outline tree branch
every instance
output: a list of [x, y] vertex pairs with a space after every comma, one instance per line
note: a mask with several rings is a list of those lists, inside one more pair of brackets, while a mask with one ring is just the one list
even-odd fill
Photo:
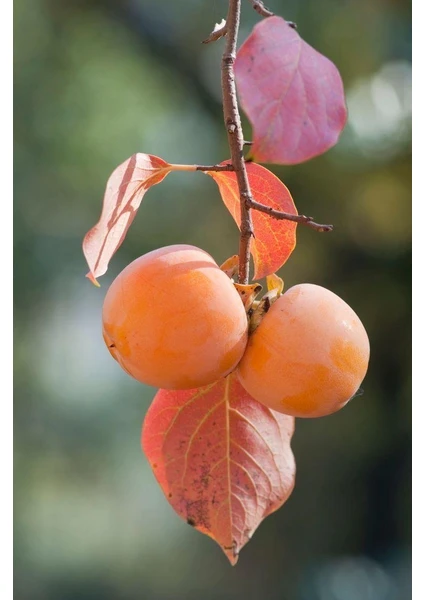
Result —
[[[274, 13], [264, 6], [264, 4], [262, 0], [250, 0], [254, 10], [260, 15], [264, 17], [270, 17], [275, 16], [275, 13]], [[287, 25], [293, 29], [297, 29], [297, 24], [291, 21], [286, 21]]]
[[227, 27], [226, 44], [222, 58], [221, 73], [224, 118], [231, 155], [231, 159], [237, 179], [240, 196], [240, 209], [241, 213], [240, 226], [239, 261], [239, 283], [248, 284], [249, 274], [251, 239], [253, 235], [253, 226], [249, 204], [253, 200], [247, 174], [243, 153], [244, 141], [236, 93], [234, 67], [240, 18], [241, 0], [229, 0], [228, 16], [226, 21]]
[[220, 23], [216, 23], [216, 24], [213, 30], [206, 39], [202, 41], [203, 45], [217, 40], [226, 35], [227, 31], [227, 25], [225, 19], [221, 19], [223, 20]]
[[260, 15], [264, 17], [268, 17], [273, 16], [275, 14], [265, 7], [263, 1], [259, 0], [250, 0], [254, 10]]
[[276, 210], [258, 202], [249, 197], [250, 198], [246, 198], [246, 203], [251, 209], [260, 211], [278, 220], [287, 220], [307, 226], [319, 232], [328, 232], [333, 230], [333, 225], [329, 224], [319, 224], [314, 222], [312, 217], [308, 217], [304, 215], [295, 215]]

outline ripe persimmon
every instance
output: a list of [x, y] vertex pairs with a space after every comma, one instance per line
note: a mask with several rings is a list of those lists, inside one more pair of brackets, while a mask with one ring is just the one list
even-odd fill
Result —
[[187, 245], [173, 245], [150, 252], [133, 261], [114, 280], [105, 297], [103, 308], [103, 336], [109, 351], [127, 373], [145, 384], [166, 389], [190, 389], [212, 383], [233, 371], [243, 355], [247, 342], [247, 316], [241, 299], [229, 277], [220, 269], [211, 256], [201, 249]]
[[244, 355], [237, 369], [239, 378], [244, 388], [258, 401], [274, 410], [297, 417], [321, 417], [335, 412], [344, 406], [357, 392], [368, 368], [370, 348], [367, 333], [358, 316], [340, 297], [325, 288], [311, 284], [300, 284], [291, 288], [273, 303], [255, 331], [251, 335]]

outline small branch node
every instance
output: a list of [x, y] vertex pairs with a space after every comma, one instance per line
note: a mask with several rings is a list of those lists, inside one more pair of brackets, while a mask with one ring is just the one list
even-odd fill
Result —
[[225, 53], [222, 58], [223, 62], [226, 66], [233, 66], [235, 61], [235, 55], [230, 53]]
[[223, 20], [219, 23], [216, 23], [214, 28], [213, 30], [206, 39], [201, 42], [204, 44], [210, 43], [216, 41], [227, 34], [227, 24], [225, 19], [221, 19]]
[[264, 17], [269, 17], [274, 16], [274, 13], [264, 6], [264, 5], [263, 1], [259, 0], [250, 0], [254, 10], [260, 15]]
[[[265, 6], [262, 0], [250, 0], [251, 3], [254, 10], [260, 15], [265, 18], [275, 16], [275, 14], [266, 7]], [[287, 25], [292, 28], [296, 30], [298, 25], [294, 22], [290, 21], [286, 21]]]
[[254, 237], [254, 233], [253, 224], [250, 222], [242, 225], [240, 229], [241, 234], [246, 236], [253, 237]]

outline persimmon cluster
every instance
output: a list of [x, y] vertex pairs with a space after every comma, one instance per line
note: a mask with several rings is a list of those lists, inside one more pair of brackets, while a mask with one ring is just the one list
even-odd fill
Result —
[[191, 389], [212, 384], [235, 370], [243, 387], [254, 399], [273, 410], [297, 417], [319, 417], [331, 414], [343, 407], [357, 392], [366, 374], [370, 350], [368, 336], [358, 316], [341, 298], [325, 288], [311, 284], [298, 284], [284, 293], [267, 293], [264, 302], [246, 302], [240, 289], [204, 250], [188, 245], [173, 245], [145, 254], [128, 265], [112, 283], [106, 295], [103, 308], [103, 336], [109, 351], [127, 373], [143, 383], [165, 389]]

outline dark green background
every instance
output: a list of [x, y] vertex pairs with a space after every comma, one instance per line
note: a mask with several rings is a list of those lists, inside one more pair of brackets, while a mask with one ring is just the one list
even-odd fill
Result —
[[[295, 22], [302, 37], [336, 63], [345, 82], [350, 118], [339, 144], [325, 155], [299, 166], [272, 168], [291, 190], [299, 211], [336, 226], [332, 235], [299, 228], [297, 249], [280, 273], [288, 287], [304, 281], [324, 285], [343, 297], [360, 316], [370, 335], [371, 359], [363, 394], [330, 418], [298, 421], [293, 444], [297, 462], [297, 486], [286, 505], [263, 522], [232, 569], [218, 546], [180, 521], [166, 502], [139, 447], [140, 425], [155, 391], [128, 378], [108, 354], [101, 337], [100, 315], [103, 297], [111, 281], [128, 262], [154, 248], [173, 243], [189, 243], [203, 247], [219, 262], [237, 251], [237, 230], [221, 201], [213, 181], [200, 173], [175, 173], [148, 193], [128, 236], [97, 290], [84, 277], [87, 269], [81, 249], [83, 235], [98, 219], [106, 180], [113, 169], [136, 151], [156, 154], [171, 162], [209, 164], [229, 157], [220, 105], [219, 64], [223, 41], [205, 47], [199, 43], [226, 13], [226, 0], [30, 0], [15, 0], [15, 214], [14, 218], [15, 304], [15, 594], [16, 600], [206, 600], [211, 599], [328, 600], [407, 600], [410, 596], [411, 491], [410, 456], [411, 237], [410, 5], [402, 0], [269, 0], [270, 9]], [[258, 19], [247, 0], [243, 0], [241, 42]]]

